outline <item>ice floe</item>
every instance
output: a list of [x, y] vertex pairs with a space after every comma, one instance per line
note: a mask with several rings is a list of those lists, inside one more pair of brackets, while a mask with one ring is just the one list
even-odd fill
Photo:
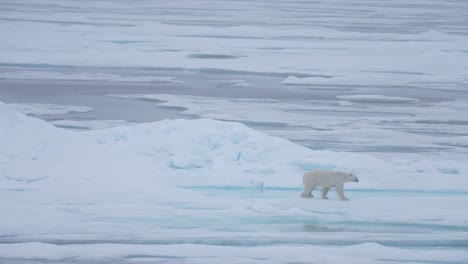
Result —
[[414, 98], [400, 97], [394, 96], [372, 95], [341, 95], [336, 97], [339, 98], [337, 99], [346, 101], [357, 102], [379, 103], [417, 103], [421, 101], [419, 100]]
[[53, 72], [44, 70], [24, 71], [26, 70], [19, 71], [16, 69], [0, 72], [0, 79], [22, 79], [45, 80], [79, 80], [90, 81], [121, 82], [125, 83], [129, 82], [136, 83], [147, 83], [170, 84], [182, 84], [185, 82], [173, 76], [159, 76], [137, 75], [122, 75], [105, 73], [77, 72], [68, 71], [58, 72]]
[[81, 130], [85, 129], [90, 130], [101, 129], [124, 125], [130, 125], [132, 124], [128, 122], [123, 120], [53, 120], [55, 121], [50, 121], [50, 123], [57, 127], [71, 129]]
[[94, 109], [90, 107], [86, 106], [74, 106], [66, 105], [46, 104], [28, 103], [30, 104], [22, 103], [9, 103], [8, 107], [24, 114], [33, 115], [57, 115], [73, 113], [80, 113], [93, 111]]

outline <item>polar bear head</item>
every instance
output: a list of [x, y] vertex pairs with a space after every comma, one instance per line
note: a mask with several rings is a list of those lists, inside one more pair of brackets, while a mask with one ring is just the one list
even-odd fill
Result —
[[348, 173], [346, 176], [346, 180], [350, 182], [359, 182], [359, 180], [356, 175], [352, 173]]

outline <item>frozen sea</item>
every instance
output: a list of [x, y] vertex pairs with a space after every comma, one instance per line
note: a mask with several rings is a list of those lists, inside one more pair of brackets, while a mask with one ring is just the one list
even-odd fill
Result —
[[[422, 0], [235, 1], [65, 0], [0, 0], [0, 185], [0, 263], [27, 264], [50, 263], [94, 264], [107, 263], [468, 263], [468, 45], [468, 1]], [[314, 199], [300, 199], [302, 172], [313, 168], [355, 172], [361, 181], [344, 185], [348, 202], [340, 202], [332, 190], [329, 200], [321, 200], [317, 189]]]

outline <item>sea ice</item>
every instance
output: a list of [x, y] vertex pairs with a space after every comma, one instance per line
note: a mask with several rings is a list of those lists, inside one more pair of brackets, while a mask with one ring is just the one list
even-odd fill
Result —
[[400, 97], [393, 96], [371, 95], [341, 95], [336, 97], [339, 98], [337, 99], [353, 102], [359, 102], [380, 103], [417, 103], [421, 101], [419, 100], [414, 98]]
[[[19, 113], [40, 114], [93, 110], [89, 108], [20, 107], [16, 110], [0, 102], [0, 263], [139, 263], [144, 262], [187, 263], [467, 263], [468, 231], [466, 207], [468, 187], [466, 157], [468, 103], [463, 100], [440, 102], [414, 96], [424, 92], [464, 94], [467, 86], [468, 7], [464, 1], [420, 0], [371, 1], [366, 0], [294, 1], [207, 1], [203, 0], [149, 1], [1, 0], [0, 30], [5, 36], [0, 43], [0, 79], [88, 80], [125, 83], [140, 82], [179, 87], [184, 79], [157, 73], [162, 69], [186, 73], [201, 72], [213, 74], [207, 80], [216, 79], [215, 73], [233, 74], [232, 80], [245, 78], [245, 82], [220, 82], [220, 86], [249, 90], [246, 76], [268, 76], [284, 90], [320, 89], [332, 95], [332, 100], [272, 100], [265, 97], [250, 99], [162, 95], [124, 95], [120, 97], [150, 100], [202, 119], [165, 121], [81, 132], [65, 130]], [[360, 178], [360, 185], [346, 186], [350, 202], [338, 202], [332, 192], [328, 201], [299, 198], [301, 172], [315, 168], [354, 171]], [[383, 159], [356, 152], [389, 151], [396, 147], [398, 156]], [[310, 144], [308, 148], [254, 130], [236, 122], [242, 122], [272, 135]], [[180, 94], [190, 94], [191, 84], [181, 86]], [[374, 96], [370, 98], [348, 96], [357, 93]], [[335, 95], [348, 95], [345, 100], [335, 101]], [[418, 98], [420, 102], [392, 97]], [[413, 150], [415, 156], [402, 156]]]
[[[468, 118], [465, 114], [468, 104], [468, 100], [434, 103], [420, 102], [416, 99], [391, 96], [369, 95], [350, 95], [337, 97], [348, 101], [324, 100], [312, 100], [308, 101], [260, 99], [243, 99], [224, 97], [216, 97], [156, 94], [126, 94], [124, 95], [110, 95], [118, 98], [141, 99], [148, 101], [153, 101], [160, 106], [179, 109], [188, 116], [241, 122], [274, 136], [280, 136], [302, 144], [308, 143], [310, 148], [322, 148], [340, 151], [344, 150], [377, 153], [383, 153], [391, 158], [399, 158], [402, 152], [423, 155], [428, 158], [431, 154], [436, 157], [445, 153], [467, 153], [464, 147], [464, 137], [468, 136], [466, 129]], [[463, 143], [458, 146], [456, 142]]]
[[[223, 9], [204, 1], [184, 1], [175, 6], [172, 2], [111, 3], [102, 2], [99, 7], [68, 1], [49, 0], [33, 5], [23, 2], [4, 0], [2, 4], [9, 7], [0, 13], [0, 31], [8, 33], [9, 37], [0, 42], [0, 55], [2, 69], [0, 73], [1, 78], [89, 79], [143, 82], [162, 81], [156, 76], [108, 76], [104, 74], [106, 68], [121, 70], [157, 69], [161, 68], [183, 70], [189, 69], [223, 71], [238, 71], [256, 74], [270, 74], [286, 78], [285, 83], [352, 85], [387, 85], [416, 86], [423, 89], [451, 89], [465, 90], [468, 54], [465, 47], [468, 46], [466, 20], [463, 15], [468, 11], [466, 5], [459, 1], [438, 1], [428, 4], [421, 0], [412, 0], [410, 4], [400, 1], [391, 5], [360, 0], [324, 2], [291, 2], [281, 1], [264, 3], [260, 1], [238, 2], [222, 1]], [[69, 69], [81, 68], [84, 74], [70, 74]], [[61, 71], [46, 71], [51, 66], [62, 67]], [[304, 16], [305, 9], [311, 15]], [[323, 77], [309, 79], [314, 76]]]
[[246, 88], [251, 86], [252, 85], [248, 83], [243, 80], [211, 80], [211, 82], [218, 83], [216, 84], [220, 87], [233, 87]]
[[76, 113], [89, 112], [94, 110], [93, 108], [85, 106], [71, 106], [67, 105], [45, 104], [37, 104], [33, 103], [29, 104], [12, 103], [7, 105], [12, 109], [19, 112], [30, 115], [59, 115], [63, 114]]
[[128, 83], [126, 82], [135, 83], [140, 83], [138, 82], [147, 83], [170, 84], [182, 84], [185, 82], [173, 76], [159, 76], [137, 75], [123, 75], [103, 73], [87, 73], [85, 72], [81, 73], [66, 71], [56, 72], [52, 72], [44, 70], [33, 70], [35, 71], [19, 70], [15, 68], [12, 70], [5, 70], [0, 73], [0, 79], [21, 79], [44, 80], [79, 80], [92, 81], [119, 82]]
[[86, 130], [92, 130], [108, 128], [118, 126], [125, 125], [129, 125], [133, 124], [123, 120], [53, 120], [55, 121], [50, 121], [50, 123], [57, 127], [70, 129], [81, 130], [85, 129]]

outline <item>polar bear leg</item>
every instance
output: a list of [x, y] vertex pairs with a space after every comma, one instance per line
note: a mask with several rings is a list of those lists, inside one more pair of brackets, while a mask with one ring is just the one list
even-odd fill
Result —
[[328, 199], [327, 195], [330, 188], [328, 187], [323, 187], [322, 190], [322, 199]]
[[345, 197], [344, 192], [344, 185], [342, 184], [336, 186], [336, 191], [340, 200], [345, 201], [349, 200]]
[[313, 198], [314, 196], [313, 197], [312, 192], [316, 187], [316, 185], [308, 186], [303, 185], [305, 186], [302, 188], [304, 188], [302, 194], [301, 192], [301, 197], [304, 198]]

